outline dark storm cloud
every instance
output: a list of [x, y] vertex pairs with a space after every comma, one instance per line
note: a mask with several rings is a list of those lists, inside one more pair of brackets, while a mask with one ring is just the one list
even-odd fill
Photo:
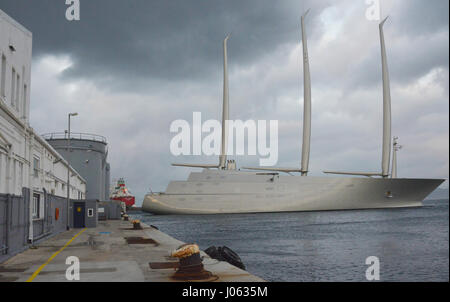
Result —
[[449, 12], [449, 1], [443, 0], [432, 1], [418, 0], [410, 0], [401, 4], [400, 13], [403, 9], [403, 13], [391, 17], [398, 20], [398, 26], [397, 30], [403, 32], [409, 32], [410, 34], [421, 35], [426, 35], [432, 32], [436, 32], [448, 28]]
[[[413, 36], [408, 39], [389, 32], [398, 25], [397, 19], [394, 24], [388, 22], [385, 28], [386, 42], [389, 46], [387, 52], [390, 76], [392, 82], [404, 84], [414, 79], [425, 75], [435, 68], [443, 68], [448, 70], [449, 62], [449, 46], [445, 41], [448, 31], [430, 32], [428, 36], [419, 35], [415, 37]], [[360, 87], [367, 87], [371, 86], [375, 83], [380, 83], [381, 77], [381, 57], [379, 44], [376, 43], [364, 59], [350, 67], [348, 74], [353, 74], [348, 79], [345, 88], [351, 90]]]
[[[209, 79], [211, 74], [220, 77], [222, 53], [221, 42], [226, 34], [232, 32], [232, 38], [229, 45], [232, 66], [244, 66], [257, 62], [262, 55], [272, 52], [282, 43], [298, 43], [300, 38], [299, 23], [300, 15], [308, 8], [312, 8], [308, 23], [311, 40], [320, 39], [324, 29], [318, 18], [324, 9], [338, 3], [333, 1], [257, 0], [223, 0], [219, 1], [203, 0], [188, 1], [184, 0], [159, 1], [135, 0], [81, 0], [81, 20], [69, 22], [65, 19], [65, 0], [2, 0], [1, 8], [32, 31], [34, 35], [34, 57], [44, 54], [70, 54], [74, 64], [64, 73], [64, 77], [78, 77], [94, 79], [97, 83], [123, 90], [131, 85], [136, 87], [148, 85], [148, 77], [166, 80], [200, 78]], [[435, 1], [431, 6], [427, 1], [416, 0], [394, 6], [396, 30], [406, 35], [419, 35], [437, 31], [448, 26], [448, 0]], [[369, 84], [378, 82], [378, 62], [368, 59], [355, 67], [356, 72], [364, 70], [364, 75], [355, 77], [351, 85], [359, 85], [359, 79], [362, 85], [365, 77]], [[410, 76], [408, 68], [421, 68], [416, 65], [412, 67], [405, 57], [399, 70], [403, 76]], [[356, 2], [360, 9], [359, 19], [349, 26], [355, 26], [364, 21], [365, 1]], [[431, 52], [431, 56], [421, 56], [427, 60], [443, 61]], [[418, 53], [412, 49], [409, 53]], [[442, 51], [436, 55], [442, 56]]]
[[236, 64], [252, 62], [258, 57], [282, 43], [298, 39], [299, 16], [303, 10], [303, 3], [296, 1], [253, 0], [249, 1], [215, 1], [205, 0], [187, 1], [183, 0], [159, 1], [134, 0], [128, 1], [95, 0], [81, 1], [81, 20], [69, 22], [65, 19], [65, 1], [45, 0], [36, 1], [20, 0], [2, 0], [2, 9], [30, 29], [34, 35], [34, 56], [49, 53], [70, 53], [75, 64], [65, 75], [74, 76], [102, 78], [111, 75], [125, 79], [132, 77], [156, 77], [165, 79], [188, 78], [194, 76], [208, 77], [212, 65], [214, 69], [219, 69], [222, 53], [221, 43], [226, 34], [232, 33], [233, 39], [229, 46], [230, 51]]

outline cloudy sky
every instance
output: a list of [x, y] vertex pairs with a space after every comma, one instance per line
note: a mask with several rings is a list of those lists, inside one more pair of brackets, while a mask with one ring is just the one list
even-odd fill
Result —
[[[222, 42], [227, 33], [232, 33], [228, 46], [230, 86], [230, 119], [279, 120], [279, 166], [292, 167], [299, 166], [301, 149], [303, 86], [302, 82], [300, 16], [306, 9], [312, 8], [306, 20], [311, 69], [313, 106], [310, 175], [321, 176], [323, 170], [381, 171], [382, 107], [381, 71], [378, 21], [367, 21], [365, 0], [314, 1], [288, 0], [164, 0], [81, 0], [80, 21], [67, 22], [65, 0], [1, 0], [0, 8], [33, 32], [33, 58], [31, 92], [31, 125], [39, 133], [65, 131], [68, 112], [78, 111], [79, 115], [73, 119], [73, 131], [101, 134], [108, 138], [112, 178], [125, 177], [139, 204], [147, 190], [163, 191], [171, 179], [183, 180], [193, 169], [169, 166], [173, 162], [218, 162], [217, 157], [193, 156], [174, 157], [168, 148], [173, 135], [169, 131], [170, 122], [179, 119], [192, 120], [192, 111], [201, 111], [203, 119], [221, 119], [222, 83]], [[447, 0], [383, 0], [381, 4], [382, 16], [390, 16], [384, 27], [391, 82], [392, 110], [392, 131], [404, 147], [398, 154], [398, 177], [449, 178], [449, 20]], [[237, 156], [238, 166], [258, 165], [258, 156]]]

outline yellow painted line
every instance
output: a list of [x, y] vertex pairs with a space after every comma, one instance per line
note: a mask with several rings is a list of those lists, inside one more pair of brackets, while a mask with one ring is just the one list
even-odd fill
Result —
[[61, 252], [75, 239], [82, 233], [87, 229], [85, 228], [79, 232], [73, 237], [60, 249], [51, 256], [45, 263], [40, 266], [26, 282], [32, 282], [44, 267], [48, 264]]

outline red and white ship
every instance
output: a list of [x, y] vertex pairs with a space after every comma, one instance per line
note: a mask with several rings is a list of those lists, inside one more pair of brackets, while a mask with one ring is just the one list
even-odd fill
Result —
[[117, 182], [117, 184], [115, 188], [112, 192], [109, 199], [124, 202], [127, 208], [128, 208], [132, 207], [135, 203], [135, 198], [127, 188], [126, 189], [125, 183], [123, 178], [120, 178]]

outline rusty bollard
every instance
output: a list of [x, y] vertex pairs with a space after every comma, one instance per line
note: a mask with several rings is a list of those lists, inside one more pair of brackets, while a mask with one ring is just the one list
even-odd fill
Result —
[[133, 229], [140, 230], [138, 229], [142, 229], [142, 227], [140, 221], [141, 220], [136, 220], [138, 219], [132, 221], [133, 227]]
[[171, 255], [173, 257], [179, 258], [179, 265], [178, 269], [173, 276], [174, 279], [181, 280], [203, 280], [208, 279], [212, 277], [212, 273], [208, 271], [204, 270], [201, 257], [199, 248], [197, 244], [184, 244], [177, 248]]

